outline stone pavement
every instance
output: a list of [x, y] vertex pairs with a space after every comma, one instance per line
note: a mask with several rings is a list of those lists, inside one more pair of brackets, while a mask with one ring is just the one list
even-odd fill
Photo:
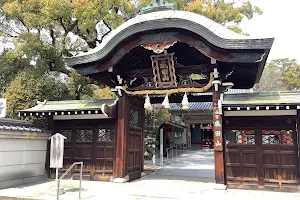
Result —
[[[123, 184], [103, 182], [85, 181], [83, 182], [82, 199], [87, 200], [112, 199], [133, 200], [146, 200], [151, 199], [155, 200], [170, 199], [178, 200], [195, 199], [206, 199], [254, 200], [266, 199], [279, 200], [285, 199], [290, 200], [300, 200], [300, 193], [283, 193], [279, 192], [236, 190], [215, 190], [214, 188], [215, 184], [201, 180], [200, 178], [184, 177], [184, 180], [174, 177], [150, 175], [150, 176], [128, 183]], [[54, 184], [54, 181], [34, 185], [25, 186], [3, 190], [0, 190], [0, 200], [13, 200], [21, 198], [30, 199], [34, 199], [55, 200], [57, 197], [49, 195], [49, 191]], [[78, 181], [63, 181], [62, 184], [65, 189], [66, 193], [60, 196], [60, 200], [73, 200], [78, 199]], [[5, 196], [12, 197], [16, 198], [5, 198]]]
[[213, 182], [215, 178], [214, 163], [214, 152], [211, 150], [189, 150], [191, 151], [186, 151], [179, 157], [174, 158], [170, 164], [165, 166], [165, 167], [158, 171], [157, 171], [156, 175], [161, 176], [187, 177], [206, 178], [210, 178]]
[[[254, 200], [266, 199], [279, 200], [285, 199], [288, 200], [300, 200], [300, 193], [291, 193], [245, 190], [216, 190], [213, 178], [213, 152], [193, 151], [189, 151], [175, 159], [168, 165], [154, 173], [150, 173], [141, 179], [127, 183], [118, 183], [91, 181], [83, 181], [82, 186], [82, 199], [87, 200], [112, 199], [133, 200], [146, 200], [150, 199], [157, 200], [167, 199], [176, 200], [202, 199], [207, 198], [207, 199]], [[33, 185], [29, 185], [0, 190], [0, 200], [11, 200], [23, 198], [28, 199], [34, 199], [55, 200], [56, 196], [49, 195], [49, 191], [56, 185], [54, 181], [47, 182]], [[61, 183], [67, 193], [60, 195], [60, 200], [74, 200], [78, 199], [78, 191], [79, 181], [63, 180]]]

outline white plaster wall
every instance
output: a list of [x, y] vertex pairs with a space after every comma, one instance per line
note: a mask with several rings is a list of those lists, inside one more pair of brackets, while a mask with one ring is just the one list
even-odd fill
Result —
[[0, 130], [0, 189], [1, 189], [38, 181], [45, 179], [45, 164], [46, 160], [47, 140], [51, 135], [47, 133], [37, 133], [16, 131], [4, 130]]

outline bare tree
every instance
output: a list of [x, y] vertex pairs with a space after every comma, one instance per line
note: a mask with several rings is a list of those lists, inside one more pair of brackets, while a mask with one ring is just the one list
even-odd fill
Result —
[[282, 82], [282, 79], [280, 70], [277, 68], [270, 67], [266, 67], [259, 82], [260, 83], [255, 84], [254, 88], [253, 88], [255, 92], [272, 91], [286, 90]]

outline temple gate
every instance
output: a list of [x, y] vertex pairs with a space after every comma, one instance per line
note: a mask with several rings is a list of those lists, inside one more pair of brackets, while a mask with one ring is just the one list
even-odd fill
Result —
[[[174, 10], [175, 5], [163, 1], [155, 2], [142, 10], [142, 14], [126, 22], [108, 35], [96, 49], [78, 56], [66, 59], [68, 65], [76, 69], [78, 73], [91, 78], [111, 87], [119, 95], [118, 110], [118, 125], [116, 145], [116, 177], [123, 178], [128, 175], [130, 180], [140, 177], [139, 172], [143, 171], [143, 112], [144, 108], [142, 104], [146, 98], [145, 109], [151, 109], [151, 103], [163, 103], [168, 108], [168, 102], [183, 102], [190, 102], [213, 101], [215, 163], [216, 173], [216, 182], [225, 184], [224, 165], [224, 146], [222, 126], [222, 110], [221, 103], [223, 92], [230, 87], [245, 88], [251, 88], [260, 77], [274, 39], [251, 39], [246, 36], [237, 34], [214, 22], [202, 16], [192, 13]], [[204, 93], [209, 95], [200, 95]]]
[[[82, 111], [91, 114], [102, 114], [104, 118], [110, 118], [110, 122], [115, 125], [114, 139], [105, 144], [104, 149], [109, 149], [113, 146], [113, 154], [110, 154], [99, 172], [112, 174], [112, 178], [118, 181], [132, 180], [140, 177], [143, 170], [144, 148], [144, 109], [151, 109], [153, 103], [161, 103], [165, 108], [169, 108], [169, 102], [176, 103], [182, 103], [184, 109], [188, 109], [188, 102], [213, 102], [213, 122], [215, 169], [215, 183], [227, 184], [230, 178], [235, 180], [241, 178], [228, 175], [230, 168], [236, 164], [229, 159], [231, 146], [226, 143], [224, 130], [228, 129], [224, 115], [222, 105], [224, 94], [229, 88], [246, 89], [252, 88], [255, 83], [259, 81], [274, 39], [273, 38], [255, 39], [235, 33], [207, 18], [194, 13], [175, 10], [175, 5], [162, 0], [154, 1], [137, 16], [127, 21], [105, 37], [100, 45], [91, 51], [66, 59], [68, 66], [74, 68], [80, 74], [88, 77], [110, 87], [119, 97], [113, 105], [105, 103], [107, 110], [103, 109], [98, 113], [98, 108]], [[90, 146], [82, 144], [93, 152], [98, 148], [96, 144]], [[45, 112], [32, 109], [24, 112]], [[91, 175], [97, 172], [92, 166]], [[262, 183], [260, 171], [258, 183]], [[255, 147], [258, 153], [260, 147]], [[112, 111], [108, 113], [108, 106]], [[97, 161], [95, 155], [92, 160]], [[96, 132], [91, 137], [96, 137]]]

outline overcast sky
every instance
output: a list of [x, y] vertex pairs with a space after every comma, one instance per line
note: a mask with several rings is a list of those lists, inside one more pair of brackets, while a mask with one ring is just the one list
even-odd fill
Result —
[[275, 39], [268, 60], [269, 62], [271, 59], [288, 58], [292, 58], [296, 59], [300, 62], [300, 0], [250, 0], [251, 3], [261, 8], [264, 13], [262, 15], [253, 17], [250, 21], [243, 21], [240, 26], [245, 32], [249, 33], [251, 37], [255, 38], [256, 37], [274, 37]]

